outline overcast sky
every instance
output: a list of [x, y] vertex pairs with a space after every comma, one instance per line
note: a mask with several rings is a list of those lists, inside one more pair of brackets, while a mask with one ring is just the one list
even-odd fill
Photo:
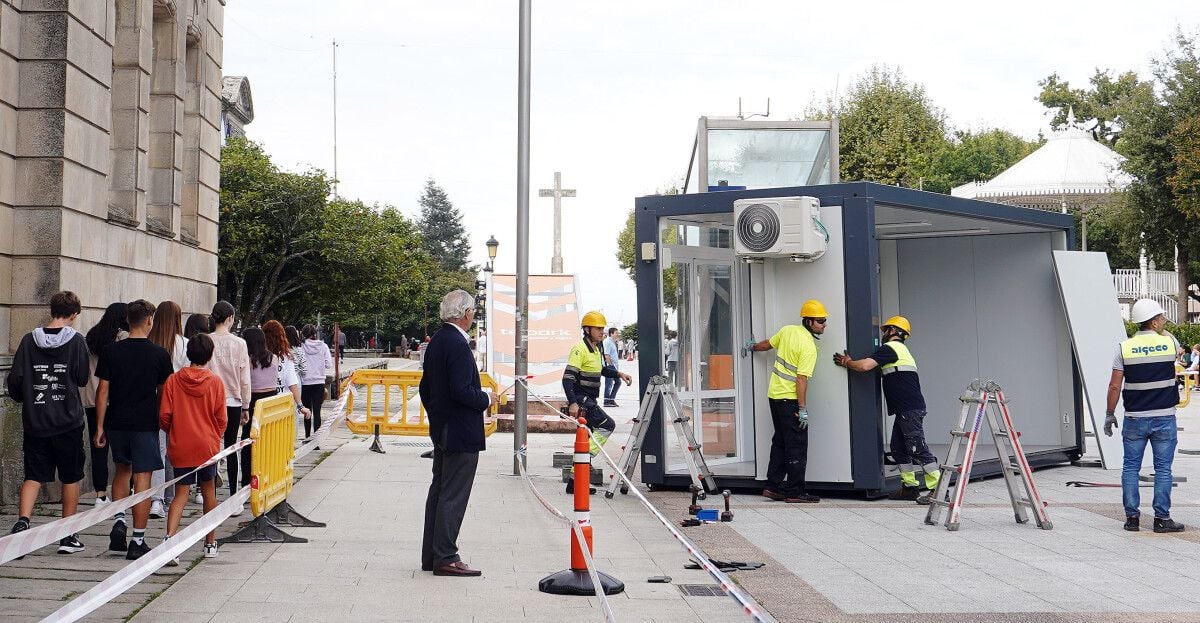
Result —
[[[1200, 2], [1181, 0], [969, 3], [931, 2], [900, 6], [893, 2], [854, 3], [665, 1], [533, 1], [531, 272], [549, 272], [552, 249], [552, 202], [536, 196], [562, 170], [564, 186], [578, 190], [578, 198], [563, 200], [565, 270], [579, 275], [584, 308], [602, 308], [614, 325], [636, 321], [634, 287], [615, 264], [616, 237], [635, 198], [683, 181], [698, 116], [735, 116], [740, 96], [747, 111], [761, 111], [770, 97], [772, 118], [797, 118], [815, 98], [845, 86], [876, 62], [899, 67], [911, 81], [921, 82], [957, 128], [1000, 127], [1030, 138], [1048, 127], [1045, 111], [1035, 100], [1038, 80], [1055, 71], [1081, 87], [1096, 67], [1147, 72], [1150, 59], [1164, 51], [1177, 24], [1194, 32], [1200, 25]], [[333, 113], [331, 39], [338, 39], [338, 173], [341, 196], [395, 205], [414, 217], [424, 179], [434, 177], [464, 214], [478, 262], [487, 258], [483, 243], [492, 234], [501, 242], [498, 269], [509, 273], [515, 268], [517, 1], [232, 0], [225, 9], [224, 74], [249, 77], [257, 118], [246, 130], [283, 166], [333, 168]]]

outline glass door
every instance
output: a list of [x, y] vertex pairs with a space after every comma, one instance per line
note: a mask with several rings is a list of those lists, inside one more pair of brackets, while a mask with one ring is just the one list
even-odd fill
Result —
[[[752, 390], [752, 386], [740, 389], [737, 381], [744, 361], [737, 355], [743, 327], [739, 314], [745, 313], [744, 296], [738, 290], [745, 287], [746, 278], [737, 278], [737, 270], [747, 270], [744, 264], [737, 262], [731, 249], [670, 245], [670, 261], [663, 273], [665, 338], [664, 351], [666, 375], [674, 380], [685, 414], [691, 417], [695, 437], [701, 444], [706, 461], [717, 475], [754, 476], [753, 427], [749, 399], [738, 401], [739, 391]], [[686, 473], [686, 465], [673, 428], [669, 424], [664, 432], [667, 440], [668, 473]], [[739, 402], [747, 407], [739, 410]]]

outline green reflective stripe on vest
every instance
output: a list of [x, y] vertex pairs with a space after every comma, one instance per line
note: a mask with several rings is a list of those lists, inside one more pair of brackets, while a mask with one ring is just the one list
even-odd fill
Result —
[[778, 365], [783, 367], [785, 371], [792, 373], [793, 377], [797, 374], [798, 371], [796, 367], [788, 363], [788, 362], [777, 356], [775, 362]]
[[898, 358], [896, 362], [887, 364], [881, 366], [881, 373], [884, 375], [903, 371], [918, 372], [917, 365], [915, 359], [909, 350], [903, 343], [896, 340], [885, 342], [884, 345], [892, 349], [896, 354]]
[[1168, 380], [1133, 383], [1125, 383], [1123, 388], [1133, 390], [1146, 390], [1172, 387], [1176, 387], [1176, 382], [1173, 378]]

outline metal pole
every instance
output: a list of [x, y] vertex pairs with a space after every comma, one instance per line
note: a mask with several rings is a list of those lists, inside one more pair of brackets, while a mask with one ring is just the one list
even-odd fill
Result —
[[[527, 373], [527, 337], [529, 258], [529, 143], [531, 51], [530, 46], [531, 14], [531, 0], [520, 0], [519, 5], [518, 130], [518, 153], [516, 263], [515, 374], [516, 380], [523, 380]], [[527, 435], [528, 396], [525, 386], [519, 382], [515, 382], [514, 424], [514, 451], [513, 474], [520, 475], [525, 463], [524, 451]]]
[[332, 185], [333, 197], [336, 201], [338, 198], [338, 173], [337, 140], [337, 92], [336, 75], [337, 61], [336, 54], [337, 46], [336, 39], [332, 39], [333, 84], [333, 181]]

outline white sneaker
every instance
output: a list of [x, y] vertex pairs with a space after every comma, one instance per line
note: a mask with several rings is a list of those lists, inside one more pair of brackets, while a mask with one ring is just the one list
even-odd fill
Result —
[[244, 513], [245, 509], [245, 504], [240, 504], [230, 516], [236, 517], [240, 516]]
[[99, 508], [110, 503], [110, 500], [106, 497], [96, 497], [94, 501], [94, 508]]
[[213, 543], [206, 543], [203, 548], [203, 554], [204, 558], [213, 558], [217, 557], [218, 553], [218, 548], [215, 542]]
[[149, 513], [150, 518], [160, 519], [164, 518], [166, 515], [162, 501], [158, 500], [154, 500]]

